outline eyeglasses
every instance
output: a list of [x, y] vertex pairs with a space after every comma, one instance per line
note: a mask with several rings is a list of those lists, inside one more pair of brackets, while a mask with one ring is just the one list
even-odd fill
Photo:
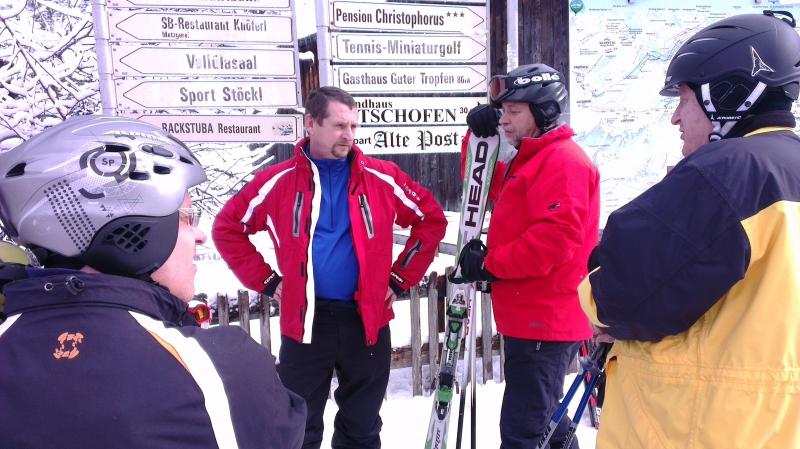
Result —
[[188, 224], [191, 227], [198, 227], [201, 218], [202, 210], [197, 208], [191, 207], [193, 208], [179, 208], [178, 211], [180, 215], [181, 220]]

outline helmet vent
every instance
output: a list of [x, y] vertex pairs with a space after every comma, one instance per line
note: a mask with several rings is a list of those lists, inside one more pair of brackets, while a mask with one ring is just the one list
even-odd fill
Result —
[[129, 147], [124, 145], [111, 143], [109, 144], [105, 144], [103, 149], [107, 152], [124, 152], [129, 151], [132, 149]]
[[180, 156], [179, 160], [184, 163], [191, 164], [189, 165], [194, 165], [194, 162], [182, 156]]
[[49, 202], [54, 214], [60, 225], [76, 247], [82, 252], [86, 250], [95, 234], [96, 230], [78, 197], [67, 181], [60, 181], [44, 189], [44, 193]]
[[10, 178], [20, 176], [24, 174], [25, 166], [26, 168], [26, 163], [20, 163], [15, 166], [10, 170], [6, 173], [6, 178]]
[[171, 173], [171, 169], [169, 167], [163, 166], [154, 166], [153, 169], [154, 173], [162, 175], [169, 174]]
[[744, 84], [740, 78], [736, 77], [732, 80], [723, 80], [710, 87], [710, 93], [715, 102], [720, 110], [736, 110], [745, 102], [752, 92], [750, 88]]
[[150, 175], [148, 173], [144, 172], [130, 172], [128, 177], [132, 180], [139, 181], [145, 181], [150, 179]]
[[135, 254], [144, 249], [148, 242], [145, 237], [150, 230], [150, 226], [144, 226], [140, 223], [126, 223], [116, 229], [110, 234], [105, 237], [105, 241], [113, 244], [124, 251], [130, 254]]

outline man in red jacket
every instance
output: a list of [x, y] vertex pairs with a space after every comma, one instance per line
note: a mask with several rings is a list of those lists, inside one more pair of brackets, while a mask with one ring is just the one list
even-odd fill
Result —
[[[394, 316], [391, 308], [396, 296], [419, 282], [430, 265], [447, 225], [442, 209], [428, 190], [422, 188], [392, 163], [367, 157], [353, 144], [358, 121], [356, 102], [346, 91], [332, 87], [324, 87], [310, 94], [306, 103], [305, 125], [309, 136], [297, 144], [294, 157], [261, 172], [224, 206], [214, 223], [212, 236], [219, 252], [245, 286], [272, 296], [281, 303], [281, 325], [280, 376], [285, 386], [305, 399], [309, 407], [303, 448], [320, 448], [323, 432], [323, 414], [334, 368], [340, 383], [334, 395], [339, 409], [335, 420], [332, 448], [380, 448], [380, 409], [389, 379], [391, 341], [388, 323]], [[272, 238], [280, 275], [267, 263], [247, 236], [266, 230]], [[393, 261], [393, 224], [411, 228], [410, 238], [397, 258]]]
[[[480, 137], [494, 136], [501, 124], [508, 143], [519, 150], [511, 163], [500, 165], [496, 171], [506, 175], [495, 177], [491, 191], [496, 194], [488, 235], [487, 251], [469, 250], [460, 257], [462, 272], [469, 281], [486, 280], [492, 283], [492, 297], [497, 328], [505, 337], [505, 365], [506, 387], [500, 418], [502, 449], [529, 448], [537, 444], [559, 403], [567, 367], [577, 352], [579, 341], [591, 338], [592, 331], [579, 303], [577, 287], [587, 273], [587, 256], [597, 243], [599, 231], [599, 173], [582, 149], [571, 139], [575, 132], [558, 119], [568, 109], [568, 95], [562, 74], [543, 64], [521, 66], [505, 76], [495, 76], [490, 83], [490, 104], [476, 107], [467, 116], [470, 131]], [[550, 441], [550, 447], [560, 448], [567, 433], [568, 421], [565, 416]], [[572, 448], [578, 448], [577, 440], [573, 440]], [[496, 109], [502, 107], [502, 118]], [[464, 140], [464, 150], [470, 134]]]

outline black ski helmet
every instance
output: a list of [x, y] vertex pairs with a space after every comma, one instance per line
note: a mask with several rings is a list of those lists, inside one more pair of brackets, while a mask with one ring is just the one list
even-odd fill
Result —
[[764, 15], [750, 14], [733, 16], [719, 21], [698, 32], [682, 45], [673, 58], [667, 70], [665, 82], [660, 94], [666, 96], [678, 96], [679, 85], [686, 84], [695, 92], [699, 102], [714, 126], [710, 140], [718, 140], [726, 135], [734, 125], [770, 93], [775, 93], [792, 101], [797, 100], [800, 83], [800, 36], [795, 29], [795, 21], [791, 13], [779, 11], [764, 11]]
[[521, 66], [504, 75], [493, 76], [489, 84], [490, 104], [497, 109], [501, 108], [503, 102], [511, 102], [528, 103], [538, 128], [544, 133], [555, 127], [558, 123], [561, 114], [569, 113], [569, 96], [564, 82], [565, 78], [563, 74], [544, 64], [531, 64]]

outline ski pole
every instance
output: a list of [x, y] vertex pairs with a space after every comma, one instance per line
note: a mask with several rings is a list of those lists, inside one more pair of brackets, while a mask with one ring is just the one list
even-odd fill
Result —
[[574, 396], [579, 386], [590, 373], [590, 368], [595, 369], [592, 365], [597, 366], [596, 360], [603, 350], [603, 344], [596, 344], [587, 358], [581, 358], [581, 363], [583, 370], [581, 374], [577, 376], [564, 398], [561, 404], [551, 419], [545, 432], [535, 449], [544, 449], [548, 444], [560, 421], [567, 412], [569, 404]]
[[588, 383], [587, 389], [585, 390], [577, 409], [572, 420], [569, 425], [569, 429], [562, 446], [563, 449], [569, 449], [574, 438], [581, 417], [592, 395], [592, 391], [594, 388], [600, 375], [592, 375]]

